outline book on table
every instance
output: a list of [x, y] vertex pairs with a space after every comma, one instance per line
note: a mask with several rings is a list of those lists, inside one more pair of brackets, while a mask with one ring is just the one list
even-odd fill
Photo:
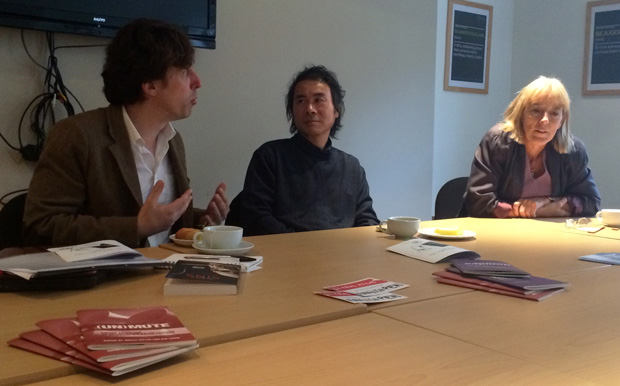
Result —
[[58, 354], [72, 359], [67, 362], [115, 376], [139, 369], [181, 354], [196, 348], [191, 346], [179, 348], [174, 346], [169, 350], [158, 352], [151, 352], [138, 357], [132, 357], [100, 362], [42, 330], [33, 330], [20, 334], [19, 338], [9, 341], [10, 345], [29, 351], [57, 359], [62, 359], [55, 356]]
[[499, 289], [487, 286], [479, 285], [464, 281], [447, 279], [440, 277], [436, 280], [440, 283], [446, 284], [488, 292], [514, 297], [537, 301], [541, 301], [557, 293], [564, 291], [566, 289], [560, 288], [562, 289], [548, 290], [539, 292], [527, 293], [529, 294], [512, 291]]
[[164, 286], [164, 295], [233, 295], [237, 294], [240, 281], [241, 266], [238, 264], [233, 264], [217, 262], [205, 262], [178, 260], [166, 276], [168, 278]]
[[457, 271], [451, 268], [442, 271], [434, 272], [433, 275], [443, 279], [460, 281], [472, 284], [479, 286], [484, 286], [489, 288], [494, 289], [505, 291], [509, 291], [517, 293], [526, 294], [530, 294], [540, 292], [540, 290], [536, 290], [522, 289], [512, 287], [505, 285], [492, 282], [487, 280], [488, 277], [480, 278], [464, 275]]
[[86, 309], [77, 311], [77, 318], [87, 349], [94, 350], [129, 349], [174, 346], [181, 347], [192, 346], [196, 344], [195, 338], [174, 313], [172, 313], [167, 307], [111, 309]]
[[22, 338], [14, 338], [7, 342], [10, 346], [54, 359], [70, 364], [76, 365], [87, 369], [97, 371], [109, 375], [116, 375], [109, 371], [97, 365], [92, 364], [92, 362], [79, 359], [74, 356], [63, 353], [42, 345], [30, 341]]
[[261, 265], [263, 261], [263, 256], [236, 256], [216, 255], [194, 254], [181, 254], [177, 253], [167, 257], [162, 261], [169, 263], [171, 268], [177, 261], [188, 261], [200, 263], [218, 263], [239, 264], [241, 267], [241, 272], [252, 272], [262, 268]]
[[[194, 338], [173, 313], [165, 307], [151, 307], [140, 309], [80, 310], [77, 317], [42, 320], [36, 324], [39, 330], [26, 331], [7, 343], [11, 346], [113, 376], [124, 374], [182, 354], [199, 347]], [[88, 328], [83, 329], [79, 322], [80, 315], [85, 322], [92, 322]]]
[[520, 277], [526, 277], [530, 275], [529, 273], [510, 264], [505, 262], [492, 260], [457, 259], [456, 259], [451, 262], [452, 266], [463, 274], [467, 275], [488, 276]]
[[[568, 283], [534, 276], [522, 277], [497, 277], [485, 275], [474, 276], [470, 275], [464, 275], [454, 268], [450, 267], [443, 271], [434, 272], [433, 275], [437, 276], [437, 282], [456, 286], [527, 299], [537, 301], [543, 300], [553, 295], [563, 291], [568, 287]], [[512, 285], [505, 284], [510, 282]], [[516, 282], [520, 284], [513, 284]]]
[[[561, 288], [567, 288], [570, 284], [566, 282], [536, 276], [532, 275], [520, 277], [509, 277], [481, 275], [478, 276], [474, 275], [463, 275], [468, 277], [481, 279], [487, 282], [495, 283], [520, 290], [540, 291], [545, 290]], [[445, 270], [456, 273], [462, 273], [451, 266]]]
[[63, 342], [72, 348], [87, 356], [91, 359], [97, 362], [107, 362], [123, 360], [129, 362], [133, 361], [137, 357], [143, 357], [166, 352], [176, 350], [177, 346], [170, 346], [150, 348], [142, 348], [118, 350], [119, 349], [105, 350], [89, 350], [85, 344], [77, 318], [61, 318], [57, 319], [50, 319], [37, 322], [36, 326], [46, 333]]
[[441, 243], [435, 241], [418, 238], [414, 238], [388, 247], [387, 250], [393, 252], [430, 263], [439, 263], [461, 258], [474, 259], [480, 258], [479, 254], [473, 251]]

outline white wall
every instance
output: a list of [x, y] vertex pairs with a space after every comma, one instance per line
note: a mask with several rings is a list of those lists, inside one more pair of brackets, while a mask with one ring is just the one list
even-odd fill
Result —
[[[289, 136], [284, 107], [284, 96], [291, 76], [306, 64], [324, 64], [337, 73], [346, 92], [344, 126], [336, 146], [357, 156], [366, 170], [379, 218], [402, 213], [431, 219], [434, 196], [441, 185], [450, 178], [468, 174], [473, 151], [484, 132], [497, 121], [516, 91], [540, 73], [562, 77], [572, 97], [572, 129], [586, 144], [605, 207], [620, 207], [615, 155], [619, 140], [617, 97], [581, 97], [581, 82], [586, 0], [478, 0], [493, 7], [489, 95], [442, 91], [447, 0], [316, 0], [311, 2], [276, 0], [231, 0], [218, 2], [217, 50], [198, 50], [196, 68], [204, 83], [191, 118], [174, 123], [186, 142], [190, 176], [197, 206], [204, 206], [218, 182], [228, 182], [230, 199], [240, 191], [250, 155], [262, 142]], [[42, 72], [26, 57], [18, 30], [0, 27], [0, 131], [16, 144], [19, 117], [32, 98], [41, 92]], [[66, 83], [88, 110], [105, 104], [99, 75], [103, 60], [103, 47], [58, 50], [57, 56]], [[18, 154], [0, 143], [0, 195], [27, 186], [34, 166], [21, 160]], [[25, 31], [29, 49], [38, 62], [46, 62], [43, 32]], [[56, 45], [85, 44], [106, 44], [109, 40], [57, 34]]]
[[[277, 0], [231, 0], [218, 3], [217, 50], [197, 50], [196, 67], [204, 85], [199, 93], [199, 102], [190, 118], [174, 123], [186, 142], [189, 172], [197, 206], [204, 206], [219, 181], [228, 182], [230, 199], [240, 191], [251, 154], [262, 142], [289, 136], [284, 107], [284, 95], [292, 75], [308, 64], [323, 64], [337, 73], [346, 92], [344, 124], [336, 146], [357, 156], [366, 170], [377, 213], [382, 219], [389, 215], [406, 214], [430, 218], [432, 144], [436, 6], [434, 1], [316, 0], [312, 2]], [[0, 97], [0, 131], [15, 138], [14, 124], [41, 82], [36, 68], [27, 59], [20, 42], [18, 29], [0, 28], [0, 83], [10, 85]], [[103, 58], [102, 48], [62, 50], [58, 55], [65, 82], [89, 109], [106, 104], [101, 92], [100, 72]], [[0, 193], [27, 186], [33, 166], [24, 163], [4, 146], [0, 146], [0, 171], [4, 178]], [[57, 35], [57, 44], [106, 43], [103, 39]], [[42, 32], [28, 32], [33, 44], [41, 47], [35, 51], [39, 61], [45, 61]]]
[[511, 98], [511, 63], [513, 52], [512, 48], [513, 0], [482, 0], [476, 2], [493, 6], [492, 21], [488, 94], [478, 94], [443, 90], [447, 13], [448, 0], [439, 0], [438, 5], [435, 77], [435, 104], [433, 162], [433, 198], [444, 183], [452, 178], [469, 175], [474, 151], [485, 132], [501, 119], [502, 114]]
[[539, 75], [555, 76], [562, 80], [571, 97], [571, 131], [584, 142], [587, 149], [594, 177], [601, 194], [603, 207], [620, 208], [620, 180], [618, 176], [618, 149], [620, 145], [620, 96], [582, 96], [582, 88], [583, 60], [585, 36], [586, 0], [520, 0], [515, 2], [515, 16], [512, 73], [513, 93], [517, 91]]
[[[21, 116], [28, 105], [36, 96], [44, 92], [43, 84], [44, 72], [27, 55], [22, 43], [21, 32], [17, 29], [0, 27], [0, 85], [2, 89], [0, 96], [0, 131], [13, 146], [18, 145], [18, 129]], [[61, 72], [70, 91], [78, 97], [86, 110], [105, 105], [100, 74], [103, 63], [104, 47], [94, 47], [92, 48], [79, 48], [59, 49], [56, 54]], [[24, 161], [18, 152], [9, 148], [4, 142], [0, 142], [0, 196], [19, 189], [27, 189], [35, 163]], [[47, 51], [44, 33], [37, 31], [24, 31], [24, 42], [33, 58], [40, 64], [46, 65]], [[109, 40], [104, 39], [56, 34], [56, 46], [96, 44], [107, 44]], [[29, 116], [27, 115], [22, 125], [22, 140], [25, 144], [34, 143], [34, 138], [29, 129]], [[58, 119], [66, 117], [66, 113], [58, 103], [56, 111]], [[80, 111], [79, 106], [73, 103], [76, 112]]]
[[227, 181], [231, 198], [241, 190], [247, 165], [254, 150], [265, 141], [290, 136], [285, 115], [284, 98], [290, 79], [307, 64], [323, 64], [336, 72], [346, 93], [343, 126], [335, 145], [359, 158], [367, 173], [375, 208], [380, 217], [398, 214], [411, 214], [430, 218], [430, 192], [431, 168], [418, 168], [419, 160], [430, 160], [432, 156], [433, 90], [434, 52], [435, 3], [431, 0], [413, 2], [398, 0], [377, 2], [370, 0], [319, 0], [308, 2], [238, 0], [218, 3], [217, 49], [200, 51], [196, 62], [203, 81], [202, 97], [191, 118], [175, 125], [183, 130], [184, 138], [208, 138], [201, 145], [188, 150], [190, 174], [196, 192], [210, 193], [219, 181]]

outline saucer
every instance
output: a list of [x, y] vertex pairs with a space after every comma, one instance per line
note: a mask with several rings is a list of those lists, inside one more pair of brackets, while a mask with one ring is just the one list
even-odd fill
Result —
[[180, 246], [191, 247], [193, 243], [193, 239], [189, 240], [190, 239], [177, 239], [174, 235], [170, 235], [169, 237], [173, 242], [175, 244]]
[[435, 233], [435, 228], [423, 228], [419, 230], [419, 234], [426, 237], [440, 239], [445, 239], [454, 240], [474, 238], [476, 236], [475, 232], [468, 230], [463, 230], [463, 233], [459, 235], [444, 235]]
[[254, 247], [254, 244], [242, 240], [238, 248], [228, 249], [212, 249], [199, 247], [193, 243], [192, 246], [195, 249], [200, 253], [204, 254], [219, 255], [239, 255], [244, 254]]

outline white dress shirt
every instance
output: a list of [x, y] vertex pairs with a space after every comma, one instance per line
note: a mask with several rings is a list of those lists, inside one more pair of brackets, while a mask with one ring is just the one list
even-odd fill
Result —
[[[151, 192], [154, 185], [158, 180], [163, 180], [164, 184], [164, 189], [158, 200], [159, 204], [168, 204], [175, 200], [176, 185], [174, 176], [168, 156], [169, 141], [177, 134], [171, 124], [167, 124], [165, 128], [160, 132], [157, 138], [156, 150], [154, 155], [146, 148], [145, 143], [127, 113], [125, 107], [122, 108], [123, 116], [128, 132], [141, 188], [143, 203]], [[147, 238], [147, 246], [157, 246], [162, 243], [168, 242], [168, 238], [170, 234], [170, 228], [159, 233], [152, 235]]]

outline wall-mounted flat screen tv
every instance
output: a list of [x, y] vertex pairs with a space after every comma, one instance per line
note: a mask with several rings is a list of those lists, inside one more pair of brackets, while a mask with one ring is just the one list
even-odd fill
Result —
[[137, 18], [146, 18], [162, 20], [176, 25], [185, 31], [195, 47], [215, 49], [216, 32], [216, 0], [0, 0], [0, 25], [18, 28], [104, 37], [113, 37], [118, 29], [130, 21]]

